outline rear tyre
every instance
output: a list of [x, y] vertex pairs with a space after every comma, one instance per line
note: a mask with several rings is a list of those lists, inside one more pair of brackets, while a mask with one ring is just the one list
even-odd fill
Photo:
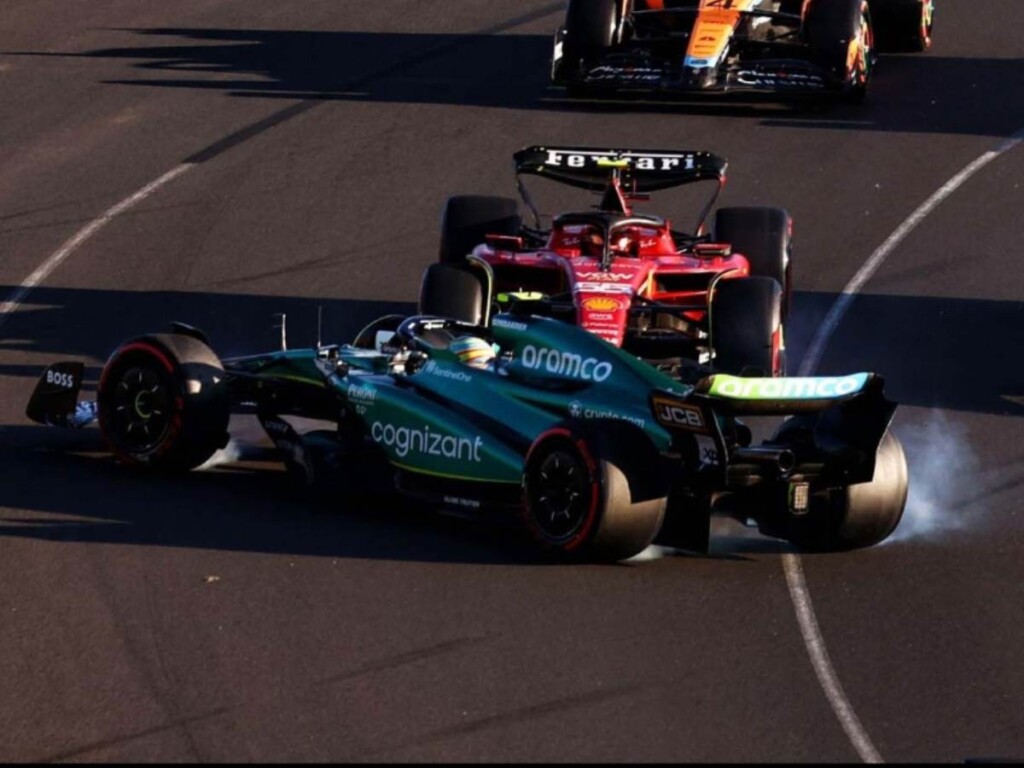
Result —
[[453, 319], [473, 325], [480, 325], [485, 321], [487, 295], [482, 272], [469, 267], [443, 263], [430, 265], [424, 274], [419, 301], [419, 314]]
[[599, 421], [585, 423], [570, 422], [542, 434], [528, 452], [524, 472], [524, 519], [528, 530], [544, 550], [557, 556], [589, 560], [612, 561], [626, 559], [643, 551], [656, 537], [664, 519], [667, 491], [658, 477], [658, 458], [653, 445], [640, 429], [621, 422]]
[[812, 59], [826, 70], [836, 92], [843, 100], [852, 103], [859, 103], [865, 100], [874, 68], [875, 58], [874, 36], [868, 0], [831, 0], [812, 3], [805, 21], [804, 34], [810, 45]]
[[752, 276], [773, 278], [781, 287], [783, 296], [783, 320], [789, 315], [790, 303], [792, 264], [792, 219], [787, 211], [781, 208], [761, 207], [722, 208], [716, 212], [714, 227], [715, 241], [731, 244], [733, 252], [741, 254], [747, 258]]
[[923, 52], [931, 46], [934, 14], [934, 0], [869, 0], [876, 33], [876, 40], [879, 49], [889, 52]]
[[883, 541], [895, 530], [903, 514], [908, 494], [908, 470], [904, 452], [899, 441], [892, 433], [887, 431], [877, 449], [875, 470], [871, 481], [814, 495], [808, 514], [791, 520], [788, 539], [800, 548], [810, 551], [837, 551], [867, 547]]
[[619, 42], [621, 21], [619, 17], [619, 0], [570, 0], [566, 13], [565, 34], [563, 45], [564, 64], [563, 69], [570, 77], [582, 74], [587, 62], [599, 60]]
[[439, 259], [440, 263], [462, 265], [476, 246], [484, 243], [487, 234], [516, 235], [519, 231], [521, 222], [516, 201], [509, 198], [486, 196], [455, 196], [447, 200], [442, 216]]
[[747, 373], [752, 368], [767, 376], [782, 376], [785, 372], [785, 364], [782, 313], [782, 291], [777, 281], [767, 277], [752, 277], [740, 279], [724, 279], [715, 290], [711, 305], [711, 341], [714, 351], [713, 366], [716, 372], [735, 374]]
[[227, 443], [230, 400], [223, 367], [218, 357], [207, 345], [194, 337], [174, 334], [160, 334], [147, 336], [128, 342], [116, 350], [104, 368], [98, 390], [99, 425], [103, 436], [114, 454], [123, 462], [131, 465], [171, 471], [186, 471], [202, 464]]

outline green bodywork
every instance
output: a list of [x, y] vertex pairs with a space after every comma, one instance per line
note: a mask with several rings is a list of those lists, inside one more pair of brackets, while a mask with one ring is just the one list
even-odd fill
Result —
[[[500, 314], [494, 318], [488, 333], [499, 354], [487, 370], [464, 365], [442, 344], [416, 343], [413, 358], [350, 346], [284, 351], [225, 362], [227, 371], [274, 383], [286, 382], [333, 396], [339, 412], [357, 420], [364, 434], [384, 451], [393, 466], [424, 475], [484, 483], [521, 484], [525, 455], [538, 436], [569, 419], [613, 419], [626, 421], [642, 429], [661, 454], [669, 450], [674, 436], [655, 419], [649, 396], [656, 391], [685, 401], [694, 390], [590, 333], [569, 324], [541, 317]], [[713, 390], [711, 396], [729, 397]]]

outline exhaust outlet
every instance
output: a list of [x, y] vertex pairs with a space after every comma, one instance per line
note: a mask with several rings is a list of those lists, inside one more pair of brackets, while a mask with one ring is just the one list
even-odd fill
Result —
[[731, 456], [731, 463], [738, 463], [751, 464], [770, 467], [782, 475], [788, 474], [795, 468], [796, 460], [792, 451], [787, 449], [766, 447], [748, 447], [735, 449]]

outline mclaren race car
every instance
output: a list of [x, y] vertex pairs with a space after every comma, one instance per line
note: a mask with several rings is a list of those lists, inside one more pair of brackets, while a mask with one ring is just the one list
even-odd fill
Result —
[[[716, 211], [710, 231], [704, 226], [726, 180], [727, 160], [709, 152], [599, 149], [535, 146], [514, 155], [519, 190], [534, 224], [525, 226], [515, 199], [460, 195], [447, 200], [443, 214], [439, 262], [427, 269], [421, 289], [420, 312], [485, 323], [495, 301], [498, 309], [545, 315], [578, 325], [654, 365], [682, 376], [704, 375], [706, 368], [733, 374], [756, 371], [772, 377], [785, 374], [785, 326], [790, 301], [792, 220], [785, 209], [764, 207], [721, 208]], [[705, 180], [716, 181], [715, 191], [690, 232], [675, 230], [667, 219], [633, 210], [634, 201], [648, 199], [651, 192]], [[600, 194], [597, 209], [560, 213], [545, 227], [522, 178], [530, 174]]]
[[866, 96], [877, 50], [925, 50], [931, 43], [934, 0], [569, 0], [564, 24], [555, 35], [551, 80], [568, 88], [571, 95], [597, 94], [625, 90], [681, 92], [774, 92], [780, 94], [833, 95], [857, 102]]
[[[109, 447], [123, 463], [137, 467], [184, 471], [205, 463], [226, 441], [231, 413], [255, 413], [288, 467], [306, 482], [328, 488], [325, 498], [342, 507], [362, 492], [380, 500], [387, 491], [454, 512], [517, 522], [552, 554], [613, 561], [638, 554], [656, 539], [689, 549], [706, 549], [713, 509], [756, 521], [763, 532], [817, 550], [863, 547], [885, 539], [901, 519], [907, 492], [907, 467], [900, 443], [888, 430], [895, 406], [884, 397], [882, 379], [869, 373], [813, 378], [743, 378], [720, 374], [685, 386], [585, 330], [544, 317], [499, 314], [485, 327], [425, 316], [382, 318], [362, 331], [352, 344], [281, 350], [221, 361], [197, 329], [176, 323], [173, 332], [140, 337], [119, 346], [102, 369], [95, 401], [79, 401], [84, 365], [69, 361], [47, 367], [28, 404], [28, 417], [47, 425], [82, 427], [96, 420]], [[792, 413], [770, 438], [755, 446], [741, 415]], [[294, 416], [328, 423], [330, 428], [298, 433]]]

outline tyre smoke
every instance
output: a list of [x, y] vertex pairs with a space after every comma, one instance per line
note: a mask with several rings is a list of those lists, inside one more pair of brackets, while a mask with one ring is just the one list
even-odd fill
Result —
[[978, 487], [980, 479], [980, 462], [971, 447], [966, 427], [949, 419], [940, 409], [925, 412], [923, 421], [899, 426], [897, 434], [904, 447], [909, 467], [909, 496], [902, 519], [895, 531], [883, 544], [914, 539], [940, 539], [952, 532], [975, 526], [982, 509], [969, 496], [970, 490]]
[[240, 459], [242, 452], [240, 443], [232, 437], [224, 448], [217, 451], [203, 464], [197, 468], [197, 471], [205, 471], [213, 469], [219, 466], [235, 462]]

